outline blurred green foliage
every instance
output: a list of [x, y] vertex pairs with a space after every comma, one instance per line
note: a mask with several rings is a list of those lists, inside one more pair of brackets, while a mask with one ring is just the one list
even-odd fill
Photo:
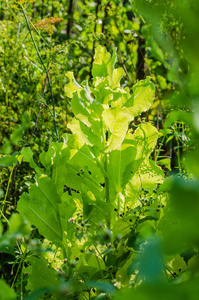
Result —
[[[121, 1], [105, 0], [57, 0], [21, 1], [29, 20], [32, 34], [50, 79], [52, 94], [47, 80], [47, 76], [34, 46], [18, 1], [0, 1], [0, 99], [1, 103], [0, 118], [0, 175], [1, 179], [0, 196], [1, 222], [0, 229], [0, 249], [1, 253], [0, 268], [0, 297], [27, 299], [84, 299], [84, 294], [90, 299], [146, 299], [173, 298], [194, 300], [198, 298], [198, 251], [199, 151], [198, 147], [199, 133], [199, 92], [198, 25], [199, 5], [197, 0], [125, 0]], [[163, 167], [166, 176], [171, 175], [159, 189], [152, 191], [140, 190], [142, 197], [147, 201], [150, 195], [154, 203], [147, 214], [147, 202], [145, 202], [146, 216], [144, 222], [135, 222], [137, 233], [133, 230], [125, 236], [127, 244], [122, 245], [121, 236], [116, 237], [116, 229], [121, 229], [121, 221], [113, 233], [100, 227], [94, 236], [94, 230], [86, 227], [90, 223], [86, 218], [83, 228], [81, 212], [75, 215], [75, 225], [69, 223], [70, 231], [75, 226], [82, 228], [77, 235], [77, 241], [81, 240], [84, 229], [87, 237], [92, 236], [94, 246], [97, 241], [108, 244], [114, 244], [114, 252], [111, 246], [103, 255], [104, 259], [96, 260], [95, 249], [85, 245], [86, 253], [82, 254], [80, 261], [89, 261], [89, 269], [83, 275], [93, 274], [97, 264], [102, 270], [88, 283], [80, 279], [77, 284], [68, 284], [68, 279], [77, 278], [76, 269], [77, 260], [67, 263], [58, 259], [60, 251], [41, 236], [36, 227], [32, 227], [29, 237], [29, 226], [19, 214], [15, 215], [19, 198], [33, 184], [35, 173], [39, 173], [42, 167], [39, 154], [46, 156], [46, 167], [55, 158], [52, 148], [57, 139], [53, 119], [52, 93], [55, 101], [55, 119], [61, 141], [66, 142], [66, 134], [71, 132], [67, 125], [74, 117], [71, 107], [70, 93], [65, 87], [70, 81], [68, 72], [72, 71], [78, 83], [92, 79], [93, 75], [91, 68], [94, 61], [94, 52], [98, 45], [105, 46], [110, 53], [117, 47], [118, 62], [116, 67], [123, 68], [124, 75], [121, 81], [121, 88], [129, 88], [132, 92], [137, 81], [150, 76], [156, 88], [155, 100], [149, 110], [137, 116], [129, 126], [133, 131], [145, 121], [150, 121], [159, 131], [157, 144], [150, 157], [153, 161], [150, 167], [154, 168], [154, 162]], [[28, 296], [28, 290], [35, 289], [38, 282], [34, 274], [35, 270], [45, 270], [38, 289]], [[129, 207], [128, 220], [141, 216], [140, 208]], [[66, 281], [63, 272], [63, 268], [70, 275]], [[87, 208], [88, 213], [93, 200], [91, 196]], [[48, 258], [49, 264], [42, 258], [44, 253]], [[45, 277], [49, 279], [49, 286], [44, 283]], [[70, 207], [72, 215], [75, 204]], [[120, 270], [114, 278], [115, 269]], [[71, 190], [65, 187], [70, 196]], [[150, 215], [151, 209], [156, 213]], [[105, 262], [107, 269], [103, 271]], [[114, 253], [118, 248], [119, 254]], [[74, 253], [74, 258], [79, 256]]]

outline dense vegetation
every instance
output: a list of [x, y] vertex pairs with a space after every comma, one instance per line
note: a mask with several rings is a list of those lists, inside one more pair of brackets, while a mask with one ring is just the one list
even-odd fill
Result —
[[199, 236], [198, 232], [199, 198], [199, 152], [198, 148], [199, 128], [199, 62], [198, 23], [199, 5], [197, 0], [122, 0], [61, 0], [19, 0], [0, 1], [0, 98], [1, 102], [0, 121], [1, 130], [0, 141], [0, 214], [0, 299], [10, 300], [19, 299], [118, 299], [155, 300], [172, 298], [196, 300], [198, 296], [199, 274]]

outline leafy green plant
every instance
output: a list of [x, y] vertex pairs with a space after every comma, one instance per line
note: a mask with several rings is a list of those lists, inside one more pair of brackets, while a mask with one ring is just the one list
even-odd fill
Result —
[[[196, 299], [198, 294], [198, 165], [198, 44], [198, 1], [125, 0], [121, 1], [54, 1], [40, 0], [36, 2], [20, 1], [22, 5], [27, 2], [26, 14], [33, 37], [46, 68], [42, 66], [32, 46], [32, 40], [19, 10], [13, 7], [14, 0], [2, 2], [0, 27], [1, 31], [0, 46], [0, 97], [2, 101], [0, 120], [2, 131], [0, 142], [3, 146], [0, 159], [1, 185], [0, 195], [1, 205], [0, 245], [1, 259], [0, 297], [27, 299], [141, 299]], [[109, 50], [117, 46], [119, 66], [124, 68], [115, 69], [116, 51], [110, 56], [103, 47], [98, 46], [94, 58], [94, 50], [98, 44], [107, 45]], [[164, 181], [164, 173], [157, 165], [180, 173], [167, 180], [161, 188], [156, 187]], [[51, 113], [53, 109], [62, 142], [51, 143], [55, 138]], [[52, 92], [56, 101], [54, 108], [50, 103], [51, 95], [47, 88], [47, 74], [51, 82]], [[146, 75], [150, 75], [156, 87], [154, 104], [154, 86], [148, 78], [134, 85], [132, 91], [127, 88]], [[21, 214], [33, 224], [30, 237], [26, 236], [29, 229]], [[56, 30], [51, 24], [57, 17], [64, 19]], [[19, 197], [24, 192], [18, 204], [19, 215], [14, 214]], [[76, 83], [93, 77], [93, 83], [89, 86], [87, 81]], [[72, 112], [75, 118], [67, 124]], [[171, 114], [166, 118], [168, 108]]]
[[[151, 106], [153, 102], [155, 89], [149, 78], [134, 85], [132, 95], [128, 88], [122, 88], [119, 84], [124, 72], [122, 68], [114, 69], [117, 58], [115, 49], [112, 55], [99, 45], [96, 49], [92, 71], [94, 85], [90, 88], [86, 80], [80, 86], [75, 80], [71, 71], [66, 74], [70, 82], [65, 87], [66, 94], [72, 99], [71, 103], [74, 119], [67, 125], [71, 132], [63, 137], [63, 143], [56, 142], [50, 145], [48, 151], [40, 154], [40, 161], [43, 167], [37, 167], [32, 159], [31, 148], [23, 148], [22, 153], [24, 162], [29, 162], [36, 172], [35, 183], [30, 185], [29, 193], [24, 193], [19, 200], [17, 208], [31, 223], [37, 227], [44, 239], [41, 247], [45, 249], [49, 247], [54, 254], [54, 260], [48, 251], [44, 256], [32, 257], [26, 271], [29, 275], [27, 290], [33, 291], [46, 289], [53, 293], [61, 292], [64, 284], [67, 296], [78, 294], [80, 298], [89, 297], [94, 297], [101, 291], [107, 296], [113, 294], [115, 288], [130, 284], [127, 270], [139, 248], [139, 236], [145, 235], [145, 223], [150, 232], [155, 231], [155, 224], [160, 216], [164, 201], [164, 197], [156, 195], [156, 187], [164, 181], [164, 172], [149, 158], [156, 144], [159, 132], [149, 123], [142, 123], [136, 126], [132, 125], [134, 118]], [[56, 278], [61, 271], [61, 279]], [[46, 270], [48, 262], [51, 268]], [[49, 281], [44, 280], [49, 276]]]
[[[1, 262], [0, 260], [1, 268], [1, 275], [0, 284], [1, 288], [0, 295], [1, 299], [16, 299], [17, 295], [14, 291], [14, 287], [23, 298], [24, 280], [25, 282], [23, 274], [26, 258], [28, 254], [22, 247], [22, 240], [29, 238], [30, 226], [28, 222], [23, 219], [21, 215], [17, 214], [13, 214], [7, 222], [7, 229], [5, 232], [5, 223], [0, 223], [0, 242]], [[11, 287], [6, 284], [2, 278], [3, 278], [9, 283]], [[13, 259], [16, 258], [16, 260]]]

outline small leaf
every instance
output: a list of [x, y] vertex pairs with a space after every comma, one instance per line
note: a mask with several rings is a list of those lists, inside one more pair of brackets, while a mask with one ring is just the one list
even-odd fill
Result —
[[67, 78], [68, 76], [69, 82], [65, 87], [65, 92], [67, 97], [72, 98], [74, 93], [76, 92], [80, 92], [82, 89], [82, 88], [76, 81], [74, 77], [73, 72], [67, 72], [66, 75]]
[[170, 172], [171, 170], [171, 159], [169, 158], [163, 158], [165, 159], [158, 160], [157, 163], [158, 164], [162, 166], [165, 166]]
[[133, 141], [136, 146], [137, 152], [136, 159], [149, 157], [149, 156], [155, 147], [156, 143], [157, 143], [158, 133], [157, 129], [149, 123], [145, 123], [147, 124], [141, 124], [136, 130], [132, 137]]
[[56, 277], [57, 277], [56, 271], [52, 269], [47, 267], [48, 261], [43, 258], [38, 258], [35, 257], [28, 260], [31, 264], [32, 265], [26, 268], [25, 269], [25, 273], [29, 273], [28, 284], [26, 288], [26, 289], [32, 291], [30, 292], [44, 288], [51, 288], [55, 287], [59, 285], [59, 283]]
[[129, 121], [133, 120], [134, 118], [135, 117], [139, 115], [143, 112], [148, 110], [153, 103], [154, 98], [155, 94], [155, 87], [153, 83], [147, 79], [139, 81], [137, 84], [134, 85], [133, 90], [133, 95], [124, 105], [124, 111], [127, 115]]
[[124, 71], [123, 68], [117, 68], [119, 69], [115, 69], [113, 72], [113, 77], [112, 81], [113, 79], [112, 85], [112, 89], [119, 87], [120, 87], [120, 81], [123, 75], [124, 75]]
[[75, 92], [72, 99], [71, 104], [72, 110], [76, 117], [81, 121], [87, 126], [90, 127], [91, 125], [91, 123], [89, 121], [90, 116], [90, 112], [85, 105], [80, 97], [79, 98], [77, 92]]
[[103, 119], [108, 128], [110, 132], [110, 136], [107, 142], [107, 147], [105, 151], [105, 152], [109, 152], [114, 150], [118, 148], [122, 143], [126, 135], [128, 128], [128, 121], [126, 115], [121, 111], [117, 112], [117, 110], [113, 109], [108, 109], [104, 111], [103, 115]]

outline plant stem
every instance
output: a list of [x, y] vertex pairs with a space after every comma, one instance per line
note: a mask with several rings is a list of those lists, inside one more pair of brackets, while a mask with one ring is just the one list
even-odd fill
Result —
[[95, 17], [96, 17], [93, 31], [94, 35], [93, 38], [93, 42], [92, 53], [93, 53], [91, 57], [91, 63], [90, 67], [91, 65], [90, 72], [90, 78], [92, 78], [92, 66], [94, 61], [95, 45], [96, 40], [94, 39], [96, 39], [95, 35], [97, 30], [97, 21], [98, 13], [100, 8], [101, 2], [101, 0], [98, 0], [96, 6], [95, 13]]
[[33, 43], [38, 56], [45, 72], [49, 87], [52, 101], [53, 111], [53, 119], [55, 131], [58, 140], [59, 142], [59, 136], [56, 124], [55, 115], [55, 103], [51, 85], [49, 76], [48, 71], [39, 52], [38, 48], [36, 44], [33, 36], [31, 30], [29, 22], [23, 6], [20, 3], [20, 5], [22, 9], [23, 14], [25, 18], [28, 29]]
[[21, 277], [21, 300], [23, 300], [23, 276], [24, 262], [24, 258], [22, 264]]
[[7, 187], [6, 192], [3, 203], [1, 204], [3, 204], [2, 207], [2, 212], [1, 212], [3, 216], [3, 214], [5, 209], [5, 205], [7, 201], [6, 202], [8, 196], [8, 202], [10, 199], [10, 195], [9, 191], [10, 183], [12, 188], [12, 180], [13, 172], [15, 168], [15, 164], [14, 164], [11, 171], [9, 178]]
[[[109, 190], [109, 181], [107, 173], [108, 159], [108, 154], [105, 154], [105, 158], [104, 167], [106, 175], [105, 176], [105, 195], [106, 203], [108, 204], [110, 203]], [[109, 208], [109, 215], [107, 219], [107, 225], [110, 229], [110, 224], [111, 226], [110, 221], [111, 218], [110, 213], [111, 213]]]
[[174, 132], [176, 137], [177, 147], [177, 152], [178, 166], [179, 172], [181, 175], [182, 171], [181, 165], [180, 150], [180, 145], [179, 140], [178, 133], [177, 129], [178, 131], [177, 123], [175, 127], [174, 125]]
[[2, 211], [1, 209], [0, 212], [1, 216], [5, 219], [8, 224], [10, 224], [8, 219], [6, 217]]

